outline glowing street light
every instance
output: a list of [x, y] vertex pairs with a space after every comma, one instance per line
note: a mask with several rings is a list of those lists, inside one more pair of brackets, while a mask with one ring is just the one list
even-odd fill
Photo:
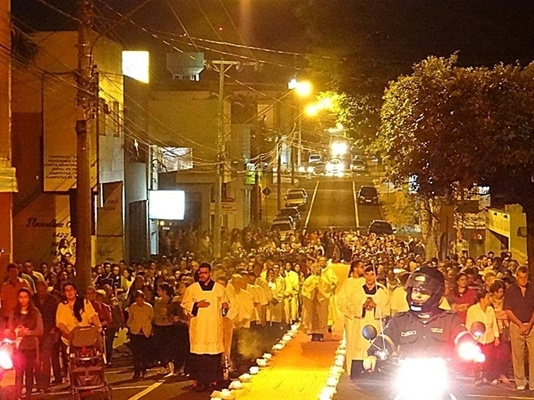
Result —
[[288, 82], [288, 89], [293, 90], [295, 91], [297, 95], [301, 97], [305, 97], [309, 96], [312, 92], [313, 88], [311, 83], [308, 81], [297, 81], [294, 77], [292, 80]]
[[348, 145], [346, 142], [336, 141], [331, 143], [331, 151], [333, 156], [341, 156], [346, 154], [348, 150]]
[[305, 114], [312, 117], [315, 116], [319, 113], [320, 109], [319, 105], [316, 103], [309, 103], [305, 108]]

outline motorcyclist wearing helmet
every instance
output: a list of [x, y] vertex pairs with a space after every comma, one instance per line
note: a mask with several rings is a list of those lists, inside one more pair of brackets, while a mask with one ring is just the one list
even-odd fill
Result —
[[[435, 268], [424, 266], [413, 272], [406, 283], [407, 299], [410, 310], [396, 314], [388, 323], [381, 334], [375, 339], [369, 349], [368, 354], [373, 358], [377, 349], [387, 350], [389, 354], [395, 352], [402, 358], [427, 357], [440, 357], [447, 358], [454, 354], [454, 350], [463, 340], [472, 341], [472, 337], [461, 322], [456, 313], [440, 309], [439, 304], [444, 292], [444, 278], [441, 272]], [[363, 363], [367, 368], [374, 369], [375, 359]]]

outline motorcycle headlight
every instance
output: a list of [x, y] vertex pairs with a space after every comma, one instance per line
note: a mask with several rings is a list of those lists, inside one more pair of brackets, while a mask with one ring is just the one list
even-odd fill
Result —
[[431, 394], [433, 395], [440, 394], [446, 391], [449, 383], [448, 371], [446, 363], [442, 358], [431, 358], [429, 359], [406, 359], [401, 361], [400, 367], [396, 377], [395, 384], [396, 389], [401, 398], [406, 398], [412, 400], [427, 400]]
[[0, 368], [5, 370], [9, 370], [13, 368], [13, 365], [11, 356], [10, 352], [7, 349], [3, 348], [5, 349], [0, 349]]

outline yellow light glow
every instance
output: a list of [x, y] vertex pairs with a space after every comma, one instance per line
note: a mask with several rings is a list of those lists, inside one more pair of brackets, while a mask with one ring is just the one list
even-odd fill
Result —
[[318, 104], [320, 108], [321, 109], [325, 109], [327, 110], [332, 109], [333, 105], [333, 102], [331, 98], [327, 97], [320, 99]]
[[313, 88], [312, 84], [308, 81], [297, 81], [294, 77], [292, 80], [288, 82], [288, 89], [293, 90], [295, 91], [297, 95], [301, 97], [305, 97], [309, 96], [312, 92]]
[[295, 90], [298, 96], [302, 97], [306, 97], [310, 95], [312, 92], [313, 88], [311, 83], [307, 81], [303, 81], [301, 82], [297, 82], [297, 84]]
[[144, 83], [149, 83], [149, 51], [122, 51], [122, 70], [123, 74]]
[[340, 130], [344, 130], [344, 128], [343, 124], [339, 123], [336, 123], [336, 129]]
[[343, 142], [333, 142], [331, 145], [331, 151], [333, 156], [340, 155], [340, 156], [346, 154], [348, 150], [348, 146], [347, 143]]
[[318, 104], [316, 103], [310, 103], [312, 104], [308, 104], [305, 108], [305, 114], [309, 116], [316, 116], [320, 110], [320, 108]]

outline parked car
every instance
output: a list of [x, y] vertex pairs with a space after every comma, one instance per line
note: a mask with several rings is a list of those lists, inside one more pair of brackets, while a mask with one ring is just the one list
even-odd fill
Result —
[[281, 221], [273, 221], [273, 222], [270, 228], [270, 231], [274, 232], [278, 231], [280, 235], [281, 241], [285, 241], [290, 234], [294, 234], [295, 233], [294, 229], [292, 225], [288, 220], [283, 221], [279, 220]]
[[351, 168], [352, 172], [366, 172], [367, 168], [367, 166], [365, 162], [360, 158], [354, 158], [351, 164]]
[[287, 193], [285, 197], [285, 207], [302, 207], [306, 204], [307, 200], [303, 193], [301, 192], [290, 192], [292, 193]]
[[384, 220], [374, 220], [370, 223], [368, 231], [370, 235], [372, 233], [379, 235], [385, 234], [386, 235], [392, 235], [394, 232], [392, 225], [388, 222]]
[[313, 164], [319, 162], [321, 162], [323, 158], [321, 154], [315, 153], [313, 153], [309, 155], [308, 162], [309, 164]]
[[358, 204], [378, 204], [378, 194], [377, 189], [373, 186], [361, 186], [358, 192], [357, 197]]
[[303, 188], [291, 188], [286, 192], [286, 196], [292, 193], [301, 193], [304, 199], [305, 197], [306, 201], [308, 197], [307, 191]]
[[295, 220], [290, 216], [286, 216], [282, 217], [283, 216], [277, 216], [273, 221], [273, 223], [277, 222], [289, 222], [293, 228], [294, 229], [298, 228], [297, 227], [297, 224]]
[[285, 208], [281, 208], [278, 212], [277, 218], [278, 217], [292, 217], [294, 222], [298, 224], [301, 220], [301, 214], [297, 207], [286, 207]]

